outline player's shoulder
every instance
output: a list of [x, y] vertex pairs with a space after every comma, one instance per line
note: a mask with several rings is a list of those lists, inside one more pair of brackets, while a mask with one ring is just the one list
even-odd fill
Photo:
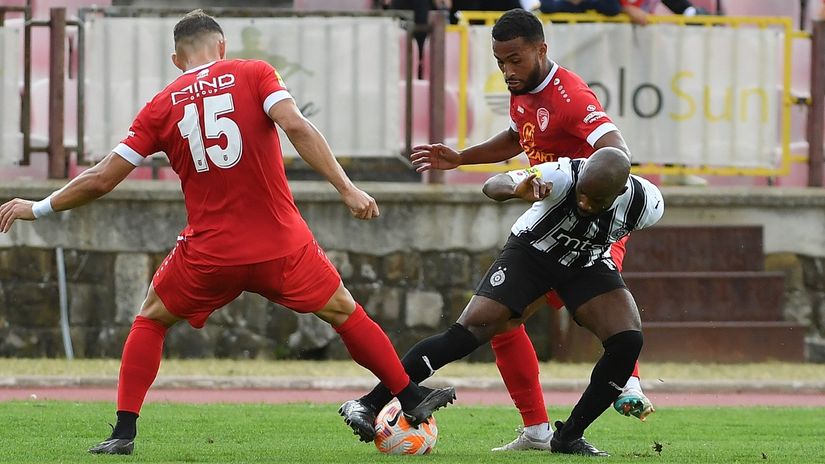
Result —
[[585, 89], [590, 90], [589, 85], [585, 82], [583, 78], [571, 70], [565, 67], [559, 66], [555, 73], [555, 77], [553, 84], [558, 88], [559, 85], [563, 85], [567, 89], [571, 90], [578, 89]]
[[257, 59], [229, 59], [222, 62], [227, 66], [236, 69], [240, 69], [252, 71], [258, 71], [270, 69], [273, 69], [273, 66], [269, 63], [265, 61]]

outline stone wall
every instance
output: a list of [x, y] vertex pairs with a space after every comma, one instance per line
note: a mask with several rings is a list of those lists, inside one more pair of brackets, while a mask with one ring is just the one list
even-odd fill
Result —
[[[177, 182], [127, 182], [108, 196], [91, 205], [31, 223], [17, 223], [9, 235], [0, 235], [0, 356], [64, 356], [59, 323], [58, 274], [54, 247], [64, 248], [72, 342], [77, 357], [117, 357], [155, 269], [171, 247], [186, 218]], [[429, 186], [414, 184], [364, 184], [379, 202], [382, 217], [369, 223], [352, 219], [329, 185], [312, 182], [292, 183], [298, 206], [355, 297], [388, 333], [401, 353], [418, 340], [448, 327], [459, 316], [475, 285], [494, 258], [514, 219], [525, 209], [519, 202], [493, 203], [481, 195], [478, 186]], [[787, 272], [786, 317], [809, 325], [811, 359], [818, 359], [825, 333], [825, 194], [819, 190], [739, 189], [720, 190], [673, 188], [664, 190], [667, 211], [662, 224], [762, 224], [765, 228], [766, 267]], [[312, 316], [295, 314], [254, 294], [246, 294], [213, 315], [204, 330], [195, 330], [182, 323], [171, 330], [164, 348], [166, 356], [253, 358], [261, 357], [346, 358], [347, 354], [333, 330]], [[0, 186], [0, 203], [13, 196], [39, 199], [59, 187], [60, 183], [18, 183]], [[542, 360], [552, 356], [552, 345], [547, 332], [551, 311], [541, 311], [527, 325]], [[487, 347], [472, 355], [475, 360], [492, 359]]]

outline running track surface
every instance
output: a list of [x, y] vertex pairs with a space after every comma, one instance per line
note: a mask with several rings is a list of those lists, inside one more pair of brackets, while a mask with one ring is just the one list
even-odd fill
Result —
[[[314, 390], [304, 389], [282, 390], [245, 389], [151, 389], [146, 397], [148, 402], [196, 403], [291, 403], [301, 402], [324, 403], [338, 403], [364, 395], [364, 390]], [[676, 406], [798, 406], [825, 407], [825, 394], [807, 393], [734, 392], [716, 393], [688, 393], [648, 392], [648, 396], [659, 407]], [[0, 388], [0, 401], [21, 400], [34, 400], [101, 401], [116, 402], [116, 388], [32, 388]], [[473, 390], [464, 388], [458, 391], [458, 405], [512, 405], [512, 401], [505, 390]], [[577, 402], [581, 392], [551, 392], [545, 392], [545, 400], [548, 405], [568, 406]]]

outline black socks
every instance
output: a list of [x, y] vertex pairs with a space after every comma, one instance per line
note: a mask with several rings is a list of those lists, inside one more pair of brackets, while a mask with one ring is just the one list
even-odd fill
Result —
[[[480, 344], [474, 335], [459, 323], [454, 323], [446, 331], [423, 340], [414, 345], [402, 359], [402, 363], [412, 383], [419, 383], [434, 374], [436, 370], [451, 362], [462, 358], [473, 352]], [[378, 384], [370, 393], [359, 399], [377, 412], [392, 400], [393, 395], [383, 384]], [[401, 393], [398, 400], [401, 401]]]
[[132, 412], [122, 411], [117, 411], [117, 422], [113, 430], [111, 437], [113, 439], [134, 439], [136, 436], [136, 420], [138, 419], [139, 415]]
[[577, 404], [573, 409], [560, 434], [559, 439], [566, 442], [572, 441], [582, 437], [585, 429], [617, 399], [631, 374], [643, 344], [643, 337], [640, 331], [632, 330], [618, 333], [610, 337], [603, 342], [604, 352], [592, 371], [590, 383]]

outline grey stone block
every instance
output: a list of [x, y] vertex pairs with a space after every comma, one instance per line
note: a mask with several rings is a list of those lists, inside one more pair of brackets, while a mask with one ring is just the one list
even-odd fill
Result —
[[115, 322], [123, 324], [130, 324], [139, 312], [143, 302], [145, 300], [153, 269], [150, 268], [150, 256], [145, 253], [119, 253], [115, 259], [115, 274], [114, 278], [116, 310]]
[[427, 291], [412, 290], [407, 292], [406, 299], [405, 321], [406, 327], [416, 327], [420, 326], [432, 328], [438, 328], [444, 315], [443, 311], [444, 307], [444, 300], [441, 294], [437, 292]]

